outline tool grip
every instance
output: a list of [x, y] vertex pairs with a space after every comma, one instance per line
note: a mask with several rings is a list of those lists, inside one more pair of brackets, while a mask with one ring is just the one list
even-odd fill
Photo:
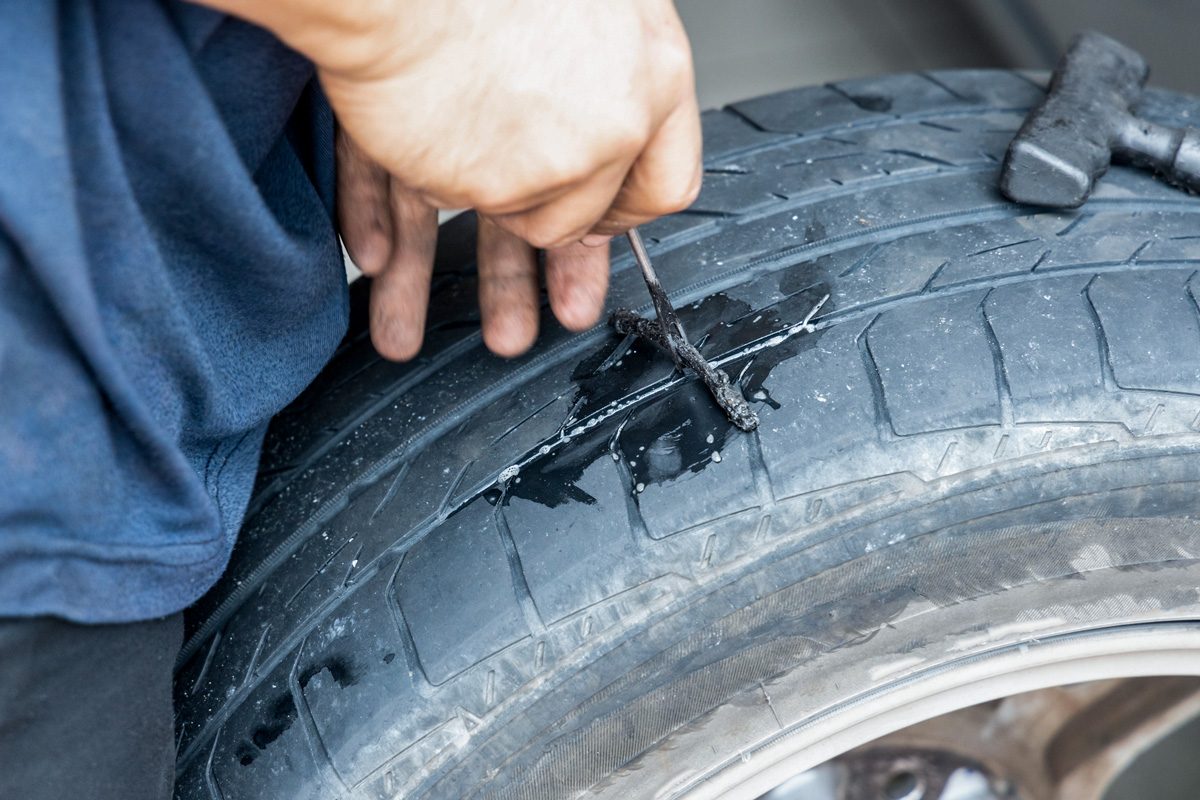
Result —
[[1154, 169], [1170, 182], [1192, 191], [1200, 192], [1200, 130], [1193, 128], [1174, 128], [1130, 117], [1117, 129], [1113, 154], [1137, 166]]

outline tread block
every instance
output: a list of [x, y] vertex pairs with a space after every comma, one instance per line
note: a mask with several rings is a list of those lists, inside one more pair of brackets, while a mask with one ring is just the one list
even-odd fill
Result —
[[[877, 226], [921, 218], [930, 218], [930, 227], [947, 228], [951, 222], [932, 219], [946, 211], [961, 211], [965, 207], [1002, 207], [994, 186], [994, 176], [990, 173], [949, 173], [890, 187], [872, 193], [872, 209], [865, 209], [861, 195], [831, 185], [840, 194], [798, 207], [725, 227], [717, 235], [660, 253], [651, 252], [656, 270], [665, 285], [683, 287], [694, 284], [697, 267], [706, 267], [710, 274], [729, 272], [749, 261], [782, 252], [785, 248], [814, 243], [840, 236], [870, 235]], [[640, 306], [645, 303], [645, 287], [631, 281], [614, 280], [611, 300], [612, 304]]]
[[[926, 146], [934, 148], [934, 152], [947, 160], [965, 165], [980, 159], [1002, 161], [1008, 147], [1027, 114], [1025, 109], [968, 115], [956, 114], [922, 119], [914, 124], [924, 129]], [[890, 127], [857, 132], [870, 138], [865, 140], [876, 146], [911, 150], [912, 144], [904, 139], [902, 130], [896, 132]], [[909, 126], [895, 126], [902, 129]]]
[[[1042, 92], [1032, 85], [1011, 73], [981, 70], [962, 73], [944, 72], [913, 73], [890, 76], [880, 76], [837, 82], [834, 86], [866, 107], [898, 115], [995, 106], [1024, 108], [1040, 100]], [[1003, 75], [998, 86], [990, 86], [997, 75]]]
[[[230, 620], [221, 630], [215, 644], [210, 640], [189, 663], [186, 670], [181, 671], [176, 677], [175, 704], [178, 716], [186, 721], [204, 718], [201, 712], [211, 705], [212, 691], [229, 692], [231, 687], [240, 687], [246, 679], [255, 680], [250, 672], [255, 653], [261, 655], [259, 643], [264, 637], [263, 628], [268, 624], [253, 615], [244, 615]], [[181, 725], [180, 750], [189, 747], [199, 725]]]
[[706, 163], [724, 158], [732, 153], [788, 138], [786, 134], [773, 133], [756, 129], [743, 118], [734, 113], [724, 109], [705, 110], [701, 115], [704, 149], [704, 157]]
[[884, 115], [857, 104], [847, 96], [827, 86], [817, 86], [786, 91], [735, 103], [728, 106], [766, 132], [801, 134], [817, 130], [852, 124]]
[[[501, 471], [512, 465], [513, 461], [555, 436], [570, 414], [574, 401], [573, 392], [563, 391], [557, 375], [538, 376], [518, 390], [500, 397], [490, 406], [487, 414], [474, 416], [455, 434], [456, 438], [472, 440], [478, 443], [472, 462], [465, 472], [451, 502], [454, 506], [481, 485], [495, 480]], [[546, 397], [553, 398], [547, 404]]]
[[395, 622], [381, 596], [390, 574], [382, 573], [326, 619], [309, 635], [301, 652], [298, 668], [299, 685], [316, 729], [337, 772], [351, 785], [359, 781], [444, 722], [444, 711], [432, 709], [415, 688], [415, 669]]
[[801, 134], [912, 113], [928, 114], [994, 106], [1024, 110], [1039, 101], [1045, 93], [1030, 81], [1011, 72], [994, 70], [940, 71], [859, 79], [777, 93], [733, 104], [732, 108], [765, 131]]
[[800, 352], [768, 369], [769, 362], [751, 368], [751, 379], [761, 384], [761, 391], [779, 408], [760, 408], [761, 425], [759, 434], [764, 462], [778, 498], [796, 495], [824, 485], [814, 482], [814, 475], [826, 462], [836, 460], [863, 438], [863, 432], [876, 428], [872, 391], [855, 342], [863, 327], [861, 323], [857, 326], [836, 326], [795, 340]]
[[[862, 149], [853, 143], [824, 139], [803, 140], [776, 146], [767, 151], [729, 160], [707, 169], [700, 195], [692, 208], [705, 211], [732, 214], [742, 214], [765, 203], [778, 202], [780, 195], [794, 195], [803, 191], [830, 187], [830, 177], [836, 178], [837, 161], [861, 156]], [[855, 160], [852, 167], [857, 168], [859, 163]]]
[[[825, 276], [831, 292], [829, 308], [842, 310], [870, 302], [883, 297], [919, 294], [937, 274], [946, 260], [945, 243], [935, 240], [931, 234], [916, 234], [885, 243], [862, 245], [843, 249], [829, 255], [820, 257], [813, 262], [814, 268]], [[785, 277], [785, 286], [798, 288], [801, 282]]]
[[[617, 442], [617, 452], [629, 474], [629, 491], [649, 535], [660, 539], [744, 509], [755, 495], [753, 470], [750, 459], [751, 437], [735, 430], [701, 382], [692, 380], [670, 395], [639, 409], [621, 429]], [[681, 508], [675, 498], [686, 495], [688, 502]]]
[[960, 97], [964, 103], [1002, 108], [1025, 109], [1037, 104], [1044, 96], [1045, 75], [1040, 73], [1035, 74], [992, 69], [928, 71], [927, 75]]
[[868, 346], [878, 371], [886, 408], [895, 433], [905, 435], [962, 427], [1000, 424], [1000, 414], [995, 367], [980, 308], [982, 292], [968, 295], [934, 299], [883, 313], [868, 332]]
[[1082, 295], [1090, 276], [1070, 276], [999, 287], [988, 296], [984, 310], [998, 343], [1013, 405], [1015, 422], [1068, 418], [1078, 412], [1079, 402], [1076, 392], [1097, 391], [1103, 387], [1102, 361], [1095, 326]]
[[491, 506], [477, 499], [417, 543], [406, 555], [396, 579], [396, 597], [412, 635], [421, 666], [431, 683], [439, 684], [513, 642], [530, 634], [514, 590], [510, 569]]
[[[1088, 289], [1088, 295], [1101, 323], [1113, 372], [1118, 385], [1128, 389], [1159, 390], [1200, 395], [1200, 318], [1196, 304], [1186, 288], [1190, 273], [1185, 270], [1157, 270], [1152, 272], [1133, 272], [1099, 275]], [[1152, 316], [1139, 312], [1146, 307], [1154, 308], [1157, 312]]]
[[223, 800], [318, 800], [333, 795], [334, 787], [323, 779], [329, 768], [313, 761], [297, 706], [290, 691], [288, 677], [292, 659], [288, 657], [267, 677], [263, 690], [235, 709], [218, 734], [212, 759], [213, 776]]
[[511, 485], [502, 509], [536, 607], [546, 623], [552, 623], [653, 577], [624, 516], [629, 488], [608, 450], [607, 431], [570, 445], [566, 449], [522, 471], [519, 484]]
[[1047, 244], [1040, 239], [1014, 239], [990, 246], [979, 252], [958, 257], [946, 263], [932, 283], [931, 288], [936, 289], [994, 278], [1014, 276], [1032, 272], [1047, 252]]
[[214, 795], [209, 791], [207, 774], [208, 753], [204, 752], [191, 762], [189, 767], [177, 773], [175, 777], [173, 798], [201, 798], [205, 800], [214, 800]]

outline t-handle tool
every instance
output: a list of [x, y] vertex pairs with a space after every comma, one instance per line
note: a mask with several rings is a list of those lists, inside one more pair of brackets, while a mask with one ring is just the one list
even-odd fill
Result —
[[701, 378], [720, 406], [737, 427], [745, 431], [757, 429], [758, 419], [737, 386], [724, 371], [713, 367], [688, 340], [676, 313], [654, 270], [639, 233], [635, 228], [628, 231], [627, 237], [646, 284], [656, 312], [657, 322], [643, 318], [626, 309], [619, 309], [612, 314], [612, 323], [618, 333], [635, 335], [652, 341], [670, 354], [679, 370], [689, 367]]
[[1173, 128], [1141, 119], [1129, 110], [1139, 97], [1150, 70], [1139, 53], [1102, 34], [1087, 31], [1077, 37], [1055, 69], [1046, 98], [1028, 116], [1008, 150], [1001, 176], [1001, 190], [1015, 202], [1062, 208], [1076, 208], [1086, 200], [1115, 155], [1138, 166], [1154, 169], [1170, 182], [1195, 191], [1200, 190], [1200, 132], [1192, 128]]

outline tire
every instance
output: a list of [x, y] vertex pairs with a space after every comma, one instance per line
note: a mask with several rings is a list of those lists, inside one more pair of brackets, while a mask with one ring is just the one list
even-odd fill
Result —
[[[1037, 79], [1011, 72], [976, 71], [902, 75], [775, 94], [705, 114], [707, 182], [694, 208], [642, 229], [689, 333], [739, 381], [763, 421], [755, 435], [735, 431], [693, 377], [674, 374], [667, 356], [603, 328], [571, 336], [546, 317], [537, 349], [512, 363], [486, 355], [477, 332], [469, 217], [444, 227], [429, 340], [419, 360], [401, 366], [380, 360], [367, 341], [360, 280], [350, 336], [318, 381], [274, 423], [244, 531], [226, 577], [192, 612], [178, 676], [179, 798], [515, 798], [756, 796], [766, 779], [744, 777], [787, 740], [920, 680], [1004, 657], [1015, 664], [1069, 642], [1128, 642], [1147, 631], [1191, 642], [1200, 585], [1200, 202], [1137, 170], [1114, 168], [1080, 212], [1059, 213], [1008, 204], [996, 192], [998, 162], [1028, 108], [1042, 96]], [[644, 286], [626, 251], [615, 252], [611, 304], [649, 309]], [[1151, 91], [1143, 113], [1170, 124], [1200, 115], [1193, 98]], [[1182, 654], [1171, 671], [1200, 670], [1200, 659]], [[797, 325], [828, 294], [810, 333]]]

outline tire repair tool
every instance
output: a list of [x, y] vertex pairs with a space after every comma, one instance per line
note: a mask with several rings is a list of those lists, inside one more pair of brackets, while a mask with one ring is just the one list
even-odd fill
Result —
[[1098, 32], [1083, 32], [1074, 41], [1054, 71], [1046, 98], [1030, 113], [1008, 149], [1001, 176], [1001, 190], [1010, 199], [1020, 203], [1061, 208], [1075, 208], [1084, 203], [1114, 157], [1140, 167], [1152, 169], [1169, 182], [1192, 191], [1200, 191], [1200, 131], [1193, 128], [1173, 128], [1138, 118], [1130, 108], [1139, 97], [1150, 70], [1139, 53]]
[[757, 428], [759, 421], [738, 387], [723, 370], [713, 367], [689, 341], [674, 309], [654, 270], [640, 235], [635, 228], [628, 231], [627, 237], [650, 294], [658, 322], [638, 316], [628, 309], [618, 309], [612, 315], [611, 322], [618, 333], [645, 338], [667, 351], [681, 373], [685, 367], [692, 369], [706, 385], [718, 404], [734, 424], [743, 431], [751, 431]]

